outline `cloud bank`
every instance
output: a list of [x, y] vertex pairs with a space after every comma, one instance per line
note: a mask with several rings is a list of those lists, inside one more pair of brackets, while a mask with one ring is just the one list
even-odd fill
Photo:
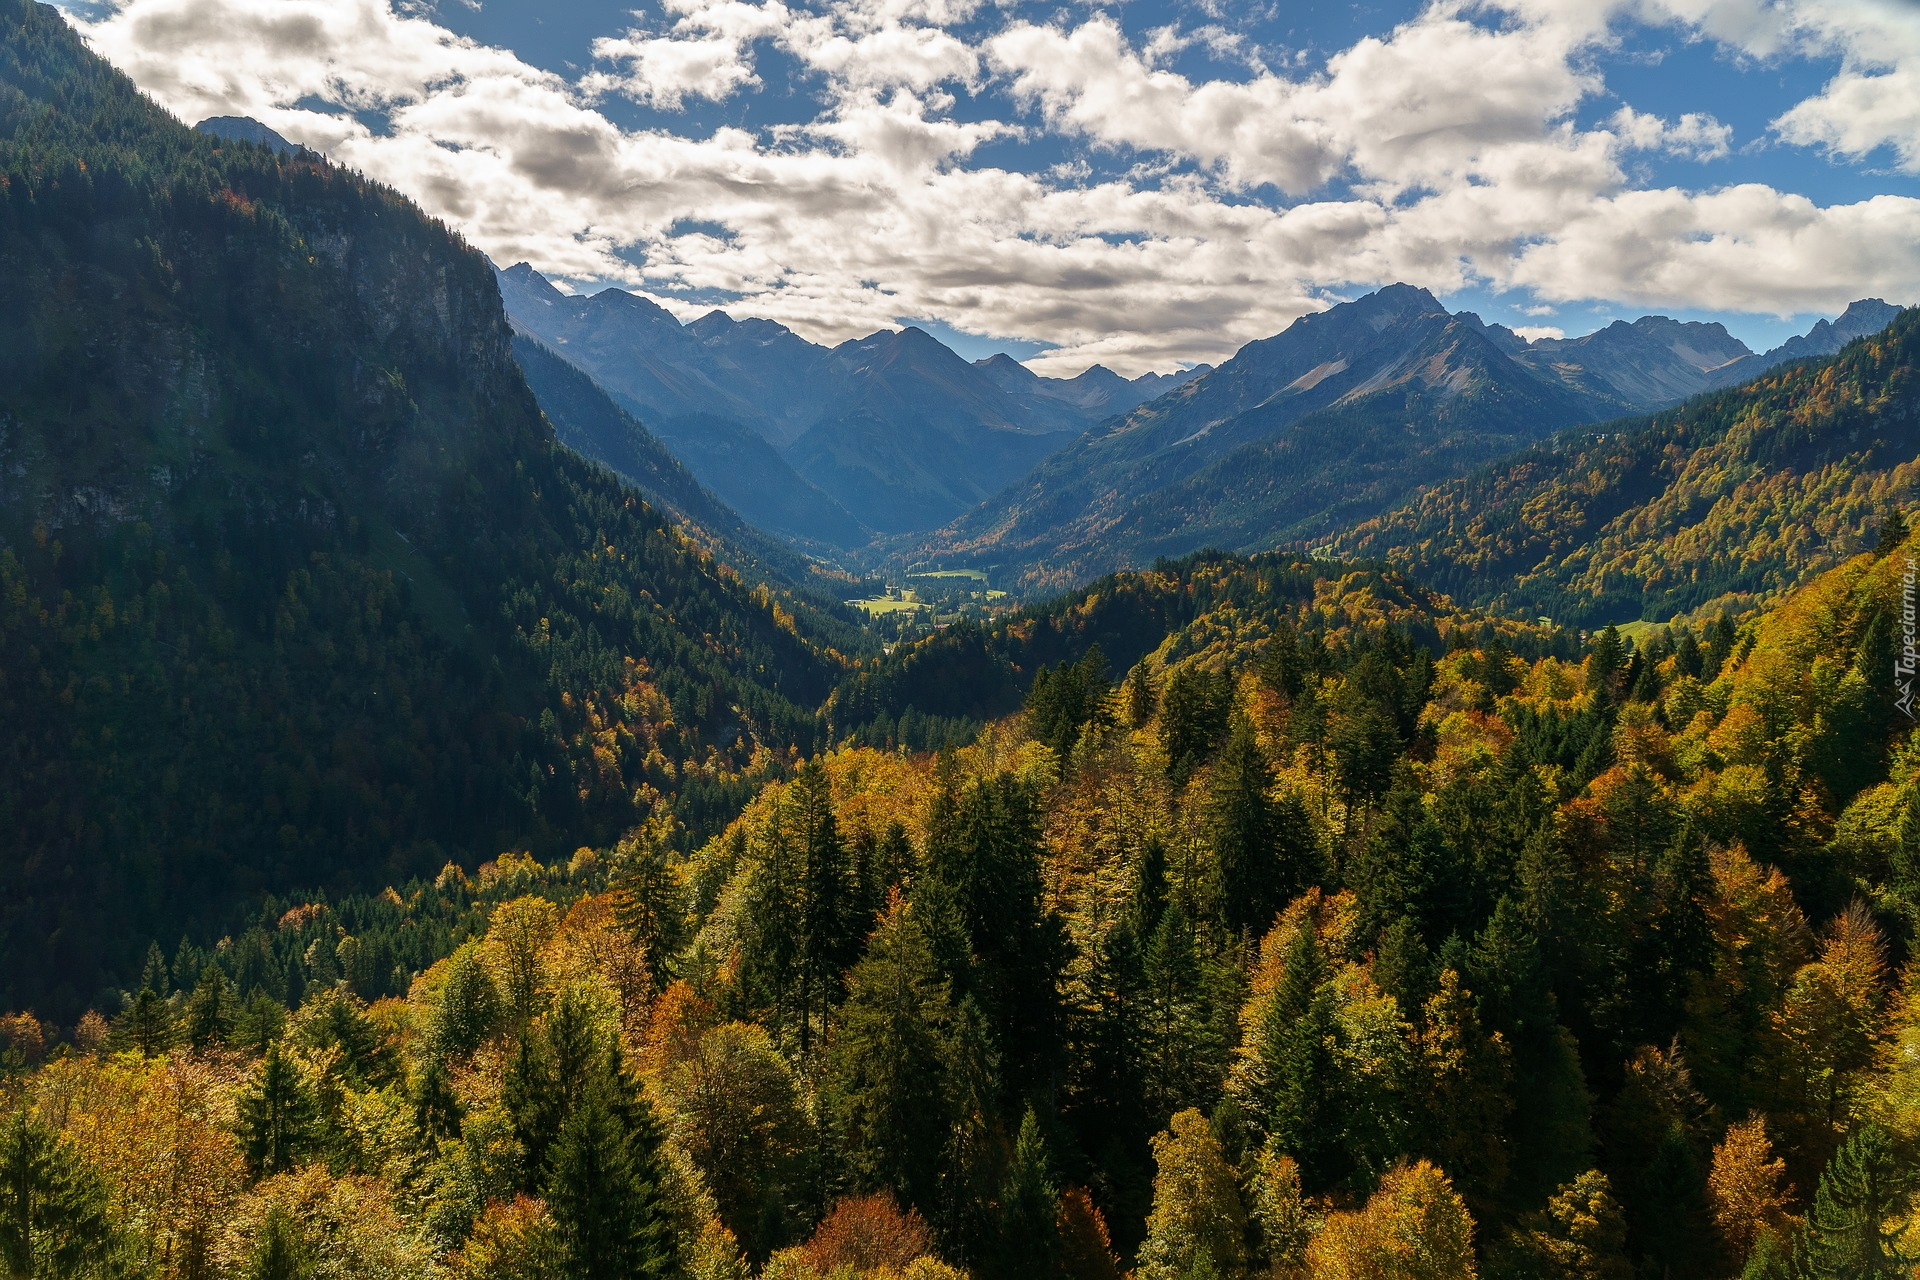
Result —
[[[933, 318], [973, 333], [1049, 344], [1034, 367], [1067, 374], [1098, 360], [1127, 373], [1220, 357], [1334, 298], [1400, 279], [1445, 293], [1471, 286], [1525, 291], [1532, 301], [1775, 313], [1836, 309], [1857, 296], [1920, 297], [1920, 200], [1891, 194], [1835, 206], [1757, 183], [1688, 189], [1636, 181], [1644, 156], [1715, 162], [1743, 143], [1805, 148], [1849, 161], [1884, 155], [1906, 173], [1920, 173], [1920, 7], [1898, 0], [1435, 0], [1414, 19], [1312, 65], [1273, 70], [1249, 52], [1235, 73], [1199, 80], [1171, 69], [1177, 51], [1198, 41], [1232, 55], [1237, 38], [1219, 29], [1130, 34], [1106, 15], [1039, 23], [965, 0], [670, 0], [648, 21], [596, 41], [594, 69], [572, 81], [456, 35], [424, 13], [385, 0], [114, 0], [100, 19], [77, 23], [96, 48], [182, 119], [246, 114], [410, 194], [503, 265], [525, 259], [557, 278], [643, 287], [688, 316], [723, 298], [732, 313], [770, 316], [817, 340], [844, 340], [908, 318]], [[1747, 59], [1827, 56], [1840, 68], [1818, 94], [1785, 109], [1762, 139], [1741, 139], [1709, 114], [1666, 119], [1627, 105], [1582, 126], [1582, 108], [1606, 100], [1598, 59], [1628, 22], [1667, 25]], [[761, 128], [622, 128], [608, 106], [618, 96], [668, 112], [764, 91], [759, 62], [771, 53], [794, 61], [819, 89], [806, 122]], [[1066, 141], [1103, 162], [1019, 167], [1003, 158], [1037, 137]]]

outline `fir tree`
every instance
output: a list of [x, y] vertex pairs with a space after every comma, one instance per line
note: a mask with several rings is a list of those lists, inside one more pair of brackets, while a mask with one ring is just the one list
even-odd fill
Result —
[[1876, 558], [1883, 558], [1902, 548], [1908, 540], [1909, 532], [1908, 522], [1904, 512], [1896, 506], [1888, 509], [1879, 528], [1874, 550]]
[[471, 1053], [500, 1026], [503, 1010], [498, 991], [480, 958], [477, 945], [470, 943], [455, 951], [449, 960], [439, 1003], [430, 1026], [430, 1040], [436, 1055], [458, 1060]]

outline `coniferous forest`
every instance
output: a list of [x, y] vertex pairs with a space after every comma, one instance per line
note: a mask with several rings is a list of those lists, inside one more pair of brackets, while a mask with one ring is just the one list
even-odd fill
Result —
[[[1830, 449], [1808, 454], [1845, 503], [1815, 554], [1776, 528], [1745, 577], [1710, 557], [1663, 622], [1577, 627], [1503, 615], [1498, 569], [1531, 557], [1520, 601], [1579, 594], [1604, 613], [1606, 556], [1555, 568], [1459, 513], [1521, 502], [1519, 472], [1488, 471], [1409, 508], [1422, 556], [1369, 561], [1198, 553], [890, 648], [776, 550], [729, 564], [729, 537], [689, 529], [562, 445], [523, 381], [485, 261], [398, 196], [313, 156], [193, 134], [137, 94], [45, 6], [0, 0], [0, 1009], [0, 1275], [168, 1280], [1253, 1280], [1797, 1280], [1915, 1276], [1920, 1247], [1920, 738], [1896, 682], [1920, 541], [1892, 505], [1897, 429], [1912, 422], [1912, 313], [1881, 337], [1645, 423], [1596, 462], [1573, 437], [1525, 466], [1587, 475], [1542, 490], [1628, 529], [1687, 503], [1641, 475], [1691, 431], [1708, 461], [1810, 497], [1790, 446], [1839, 421], [1876, 470], [1849, 488]], [[1485, 552], [1429, 586], [1423, 557], [1459, 530]], [[710, 501], [661, 454], [654, 471], [688, 509]]]

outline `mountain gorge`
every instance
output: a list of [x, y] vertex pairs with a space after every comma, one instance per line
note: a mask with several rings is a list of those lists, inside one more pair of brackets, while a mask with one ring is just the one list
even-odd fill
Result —
[[[685, 460], [696, 475], [745, 514], [784, 534], [848, 549], [873, 536], [932, 527], [978, 504], [1094, 422], [1142, 403], [1191, 375], [1146, 375], [1131, 382], [1098, 367], [1070, 380], [1043, 379], [1002, 356], [971, 365], [919, 328], [883, 331], [830, 348], [807, 342], [771, 320], [737, 321], [717, 310], [683, 326], [657, 303], [617, 289], [582, 297], [564, 295], [525, 263], [499, 273], [502, 293], [514, 323], [593, 376]], [[790, 494], [772, 509], [767, 495], [777, 490]]]

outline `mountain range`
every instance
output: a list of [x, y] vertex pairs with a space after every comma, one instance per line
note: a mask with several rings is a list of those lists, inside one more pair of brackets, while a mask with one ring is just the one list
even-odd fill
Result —
[[1016, 479], [1092, 423], [1126, 411], [1205, 371], [1125, 379], [1097, 365], [1073, 379], [1044, 379], [1003, 355], [971, 364], [917, 326], [876, 333], [831, 347], [814, 344], [769, 319], [735, 320], [717, 309], [685, 325], [649, 299], [616, 288], [583, 297], [564, 294], [524, 262], [499, 273], [500, 288], [513, 323], [585, 371], [674, 450], [693, 473], [753, 522], [791, 537], [848, 549], [874, 536], [928, 529], [963, 513]]
[[[1695, 399], [1680, 407], [1599, 432], [1573, 431], [1471, 474], [1436, 485], [1399, 508], [1328, 540], [1332, 554], [1382, 560], [1469, 603], [1589, 626], [1694, 613], [1741, 612], [1870, 547], [1886, 510], [1910, 504], [1920, 490], [1920, 308], [1898, 313], [1892, 324], [1821, 360], [1783, 366], [1743, 385]], [[1818, 338], [1828, 342], [1837, 328], [1822, 324]]]
[[1718, 325], [1647, 317], [1579, 338], [1526, 340], [1471, 313], [1452, 314], [1424, 289], [1396, 285], [1300, 319], [1279, 335], [1248, 344], [1218, 368], [1083, 434], [1023, 479], [931, 536], [895, 540], [886, 550], [894, 562], [934, 561], [951, 567], [997, 567], [1003, 579], [1029, 589], [1058, 588], [1131, 565], [1208, 546], [1254, 551], [1312, 542], [1379, 514], [1422, 489], [1579, 424], [1602, 422], [1667, 406], [1885, 326], [1898, 309], [1876, 300], [1855, 303], [1843, 317], [1760, 357]]

